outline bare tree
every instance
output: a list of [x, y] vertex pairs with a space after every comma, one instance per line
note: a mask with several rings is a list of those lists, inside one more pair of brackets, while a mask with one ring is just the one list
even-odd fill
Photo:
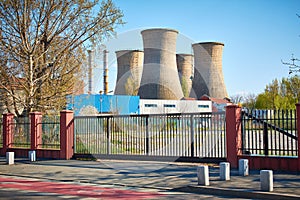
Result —
[[124, 24], [122, 20], [123, 15], [119, 8], [116, 7], [111, 0], [103, 0], [100, 4], [99, 0], [63, 0], [2, 0], [0, 3], [0, 21], [1, 25], [0, 34], [0, 80], [1, 96], [6, 96], [9, 98], [3, 98], [6, 105], [11, 105], [7, 108], [14, 110], [17, 115], [21, 115], [19, 107], [23, 107], [27, 112], [38, 111], [45, 111], [53, 109], [61, 109], [65, 104], [65, 96], [73, 92], [73, 89], [80, 79], [82, 70], [82, 64], [85, 58], [85, 51], [87, 46], [91, 44], [101, 44], [104, 38], [111, 37], [115, 32], [116, 25]]
[[283, 64], [289, 67], [289, 74], [296, 73], [300, 72], [300, 65], [296, 63], [300, 61], [299, 59], [295, 58], [294, 59], [294, 55], [292, 55], [291, 62], [286, 62], [282, 61]]
[[243, 95], [239, 94], [235, 94], [237, 95], [230, 96], [230, 101], [235, 104], [237, 104], [242, 103], [244, 99]]
[[244, 101], [243, 105], [248, 108], [251, 109], [255, 109], [256, 107], [257, 95], [256, 95], [252, 93], [248, 94], [248, 95], [244, 97]]

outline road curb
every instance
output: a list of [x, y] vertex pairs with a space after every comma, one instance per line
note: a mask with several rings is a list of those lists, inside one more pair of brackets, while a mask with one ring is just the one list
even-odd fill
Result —
[[300, 196], [296, 195], [287, 194], [271, 192], [264, 192], [252, 190], [235, 189], [219, 188], [208, 186], [187, 186], [185, 187], [175, 188], [171, 190], [173, 191], [184, 192], [200, 194], [216, 195], [223, 196], [235, 197], [253, 199], [265, 199], [280, 200], [284, 199], [287, 200], [291, 200], [300, 199]]

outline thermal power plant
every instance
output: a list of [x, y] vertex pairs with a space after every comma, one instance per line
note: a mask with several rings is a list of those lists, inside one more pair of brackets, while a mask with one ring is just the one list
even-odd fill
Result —
[[137, 95], [140, 85], [141, 78], [143, 69], [143, 64], [144, 52], [140, 50], [119, 50], [121, 51], [116, 51], [117, 61], [117, 80], [114, 93], [117, 95]]
[[183, 94], [180, 83], [176, 62], [176, 43], [178, 31], [170, 29], [155, 28], [153, 29], [148, 29], [141, 32], [143, 40], [144, 50], [144, 58], [143, 71], [139, 91], [138, 93], [141, 99], [161, 99], [178, 100], [183, 98]]
[[181, 85], [184, 97], [189, 97], [191, 92], [192, 87], [193, 73], [194, 66], [193, 65], [194, 61], [193, 61], [194, 59], [192, 54], [176, 54], [176, 58], [177, 66], [178, 71]]
[[199, 98], [204, 95], [207, 95], [216, 98], [224, 99], [222, 98], [227, 97], [227, 93], [224, 81], [223, 73], [222, 68], [222, 56], [224, 44], [216, 42], [204, 42], [202, 43], [196, 43], [192, 45], [194, 53], [194, 77], [192, 86], [192, 90], [196, 93], [190, 96], [192, 97]]

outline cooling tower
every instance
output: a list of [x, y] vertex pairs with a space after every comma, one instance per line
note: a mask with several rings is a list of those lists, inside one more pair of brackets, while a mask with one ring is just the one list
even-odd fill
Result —
[[183, 98], [183, 94], [180, 83], [176, 63], [176, 43], [178, 31], [170, 29], [149, 29], [141, 32], [143, 40], [144, 50], [144, 61], [142, 77], [139, 91], [139, 95], [141, 99], [172, 99], [177, 100]]
[[192, 86], [193, 72], [193, 55], [191, 54], [178, 54], [176, 55], [177, 67], [178, 71], [181, 85], [184, 97], [189, 97], [191, 90]]
[[117, 61], [118, 70], [117, 75], [117, 80], [115, 90], [115, 94], [118, 95], [137, 95], [140, 84], [142, 74], [143, 66], [143, 61], [144, 55], [143, 51], [137, 50], [122, 50], [120, 51], [116, 51]]
[[227, 93], [225, 85], [224, 80], [222, 69], [222, 53], [224, 44], [216, 42], [206, 42], [204, 43], [197, 43], [192, 45], [194, 53], [194, 76], [193, 83], [192, 87], [195, 94], [191, 95], [191, 97], [199, 98], [203, 95], [207, 95], [216, 98], [222, 98], [227, 97]]

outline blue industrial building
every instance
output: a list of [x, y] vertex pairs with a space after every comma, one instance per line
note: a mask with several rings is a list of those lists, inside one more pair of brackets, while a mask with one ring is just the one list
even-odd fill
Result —
[[74, 111], [75, 116], [86, 115], [95, 115], [107, 113], [124, 115], [125, 114], [139, 114], [139, 100], [140, 100], [139, 96], [117, 95], [92, 94], [83, 94], [81, 95], [69, 95], [67, 98], [67, 109]]

